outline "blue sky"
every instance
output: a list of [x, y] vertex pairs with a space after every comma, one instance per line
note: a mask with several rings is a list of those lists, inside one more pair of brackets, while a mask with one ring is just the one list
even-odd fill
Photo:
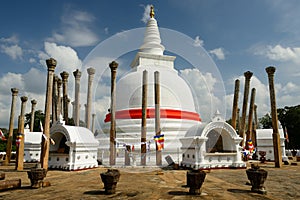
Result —
[[[286, 1], [280, 0], [258, 0], [250, 1], [232, 0], [228, 1], [212, 0], [192, 1], [194, 0], [136, 1], [60, 0], [42, 1], [34, 0], [20, 1], [12, 0], [8, 1], [3, 0], [0, 7], [0, 106], [0, 127], [8, 127], [11, 98], [10, 88], [15, 87], [20, 88], [20, 95], [27, 95], [31, 99], [38, 99], [38, 108], [43, 110], [46, 71], [45, 60], [50, 57], [57, 59], [60, 66], [57, 68], [58, 72], [65, 70], [70, 73], [80, 66], [85, 58], [98, 44], [123, 31], [144, 27], [143, 16], [146, 6], [152, 3], [155, 7], [156, 18], [160, 27], [178, 31], [193, 39], [195, 43], [203, 47], [208, 53], [216, 64], [224, 83], [226, 96], [227, 118], [230, 118], [234, 80], [238, 78], [241, 80], [240, 95], [240, 103], [242, 102], [243, 82], [243, 73], [249, 70], [255, 73], [250, 86], [257, 88], [256, 102], [260, 116], [269, 111], [268, 85], [265, 67], [272, 65], [277, 67], [275, 76], [277, 103], [278, 107], [298, 105], [300, 101], [300, 70], [298, 66], [300, 62], [300, 3], [295, 0]], [[100, 108], [103, 103], [108, 101], [107, 94], [103, 94], [103, 98], [96, 103]], [[25, 111], [29, 112], [31, 106], [29, 102]], [[101, 115], [105, 109], [104, 105], [102, 111], [96, 111]], [[124, 58], [122, 64], [129, 63]], [[18, 101], [16, 113], [19, 109]], [[214, 80], [208, 83], [214, 84]]]

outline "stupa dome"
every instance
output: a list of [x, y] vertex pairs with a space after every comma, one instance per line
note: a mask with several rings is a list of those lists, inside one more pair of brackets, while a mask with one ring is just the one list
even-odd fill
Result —
[[[186, 82], [178, 75], [178, 71], [174, 67], [174, 61], [176, 57], [163, 54], [165, 48], [161, 43], [160, 35], [156, 19], [154, 17], [154, 13], [152, 12], [148, 21], [143, 42], [131, 65], [131, 70], [118, 81], [116, 89], [116, 120], [123, 119], [141, 119], [142, 115], [141, 111], [142, 105], [142, 95], [143, 71], [148, 71], [148, 83], [147, 106], [150, 113], [148, 118], [154, 118], [154, 112], [151, 112], [155, 109], [154, 75], [155, 72], [159, 72], [160, 96], [160, 100], [161, 118], [179, 119], [186, 120], [201, 121], [199, 114], [196, 111], [193, 96], [190, 88]], [[110, 113], [106, 117], [105, 122], [110, 122]]]

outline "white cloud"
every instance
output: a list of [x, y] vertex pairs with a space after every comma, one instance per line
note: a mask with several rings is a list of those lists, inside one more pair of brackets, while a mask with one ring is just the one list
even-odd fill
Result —
[[203, 48], [204, 44], [204, 41], [199, 38], [201, 37], [197, 36], [196, 35], [194, 42], [194, 44], [192, 44], [196, 47], [198, 47], [202, 46]]
[[5, 95], [10, 95], [11, 93], [10, 89], [13, 88], [23, 88], [23, 78], [21, 74], [19, 74], [8, 72], [8, 73], [4, 75], [4, 76], [0, 78], [0, 84], [1, 92], [0, 94]]
[[110, 28], [106, 27], [104, 29], [105, 34], [109, 34], [109, 29]]
[[218, 48], [216, 49], [210, 50], [209, 53], [215, 56], [216, 56], [216, 58], [220, 60], [224, 60], [225, 58], [225, 54], [223, 48]]
[[29, 63], [36, 63], [36, 62], [35, 58], [29, 58], [28, 62], [29, 60]]
[[4, 45], [1, 45], [1, 51], [9, 56], [14, 60], [19, 59], [17, 58], [21, 59], [23, 54], [23, 50], [22, 49], [19, 45], [15, 44], [15, 45], [8, 46]]
[[[216, 111], [225, 106], [226, 106], [224, 101], [223, 104], [220, 99], [214, 93], [216, 89], [215, 86], [217, 82], [217, 79], [212, 75], [214, 74], [208, 73], [203, 74], [197, 69], [185, 69], [179, 71], [182, 76], [189, 84], [192, 89], [195, 96], [195, 104], [199, 107], [199, 111], [202, 119], [204, 121], [210, 121], [210, 120], [214, 115]], [[224, 114], [226, 113], [221, 113]]]
[[145, 5], [140, 5], [144, 7], [144, 11], [141, 21], [145, 23], [145, 25], [148, 21], [150, 17], [150, 13], [151, 5], [147, 4], [149, 5], [143, 6]]
[[40, 62], [43, 65], [45, 65], [45, 60], [50, 58], [50, 57], [54, 58], [57, 62], [57, 66], [55, 70], [56, 73], [61, 73], [62, 71], [66, 71], [69, 73], [71, 73], [77, 69], [81, 69], [82, 62], [81, 61], [78, 57], [77, 52], [73, 49], [70, 47], [59, 45], [58, 45], [54, 43], [45, 42], [44, 44], [45, 52], [40, 52], [39, 57], [41, 59]]
[[49, 43], [50, 42], [56, 42], [68, 45], [75, 47], [91, 46], [96, 44], [99, 40], [98, 36], [93, 31], [91, 27], [95, 19], [96, 18], [92, 15], [86, 12], [80, 11], [70, 10], [65, 13], [67, 14], [62, 16], [62, 26], [60, 31], [57, 31], [52, 34], [52, 37], [48, 38]]
[[2, 38], [4, 37], [0, 38], [0, 42], [5, 43], [10, 43], [17, 44], [19, 41], [18, 37], [15, 35], [10, 36], [12, 37], [6, 38]]
[[32, 67], [27, 73], [23, 74], [13, 73], [9, 72], [9, 73], [3, 75], [0, 79], [0, 89], [1, 87], [0, 94], [1, 97], [0, 102], [0, 113], [1, 111], [0, 120], [0, 127], [8, 127], [10, 113], [11, 101], [12, 97], [11, 96], [11, 88], [16, 88], [19, 90], [16, 105], [14, 125], [17, 126], [17, 116], [20, 112], [20, 96], [27, 96], [28, 100], [26, 104], [26, 108], [25, 113], [30, 112], [31, 106], [30, 101], [35, 98], [38, 102], [37, 109], [43, 110], [44, 109], [46, 81], [46, 76], [45, 72], [42, 72]]
[[285, 48], [280, 45], [277, 45], [273, 47], [272, 46], [268, 46], [268, 48], [266, 52], [266, 55], [269, 59], [277, 61], [292, 61], [298, 63], [300, 62], [300, 48], [297, 47], [293, 48], [291, 47], [287, 47]]

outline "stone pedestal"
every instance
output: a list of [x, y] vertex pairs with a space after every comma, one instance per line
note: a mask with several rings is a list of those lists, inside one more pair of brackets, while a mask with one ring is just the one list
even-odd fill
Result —
[[104, 184], [105, 193], [108, 194], [114, 194], [116, 192], [116, 188], [117, 182], [118, 182], [120, 177], [120, 173], [119, 170], [115, 169], [108, 169], [108, 171], [100, 174], [101, 179]]
[[43, 181], [46, 176], [47, 172], [47, 170], [40, 167], [40, 166], [37, 165], [34, 167], [30, 169], [32, 170], [28, 171], [27, 172], [29, 180], [30, 178], [31, 183], [31, 187], [34, 188], [39, 188], [43, 186]]
[[201, 194], [201, 190], [200, 190], [203, 183], [205, 179], [206, 175], [207, 174], [203, 171], [195, 170], [190, 170], [192, 171], [188, 171], [186, 177], [187, 175], [187, 186], [190, 187], [189, 192], [189, 194], [196, 195], [197, 195]]
[[266, 170], [262, 169], [261, 170], [258, 166], [254, 166], [251, 168], [246, 170], [247, 176], [249, 180], [250, 181], [252, 186], [251, 191], [254, 192], [261, 194], [265, 194], [268, 192], [265, 190], [264, 183], [267, 177], [268, 173]]

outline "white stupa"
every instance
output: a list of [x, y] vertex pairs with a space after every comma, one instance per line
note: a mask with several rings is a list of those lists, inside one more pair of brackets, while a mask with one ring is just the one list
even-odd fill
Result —
[[[144, 41], [131, 64], [131, 70], [118, 81], [116, 88], [116, 121], [117, 131], [116, 136], [117, 148], [117, 164], [124, 164], [124, 157], [125, 151], [124, 144], [134, 147], [132, 155], [136, 160], [136, 164], [139, 165], [141, 140], [142, 97], [143, 70], [147, 70], [148, 74], [147, 120], [147, 165], [155, 165], [155, 144], [153, 138], [155, 135], [155, 105], [154, 82], [154, 72], [159, 72], [160, 86], [160, 120], [161, 134], [164, 134], [164, 148], [162, 151], [162, 159], [165, 164], [165, 156], [170, 155], [175, 161], [181, 159], [181, 145], [179, 138], [183, 137], [188, 129], [192, 126], [201, 124], [201, 119], [195, 108], [194, 99], [189, 85], [178, 75], [178, 71], [174, 67], [175, 56], [164, 55], [165, 48], [161, 43], [160, 35], [156, 19], [154, 17], [153, 7], [148, 21], [144, 37]], [[100, 140], [100, 150], [99, 154], [104, 163], [108, 164], [109, 152], [109, 138], [107, 136]], [[106, 125], [104, 129], [104, 133], [109, 133], [110, 123], [110, 114], [108, 113], [105, 119]]]

